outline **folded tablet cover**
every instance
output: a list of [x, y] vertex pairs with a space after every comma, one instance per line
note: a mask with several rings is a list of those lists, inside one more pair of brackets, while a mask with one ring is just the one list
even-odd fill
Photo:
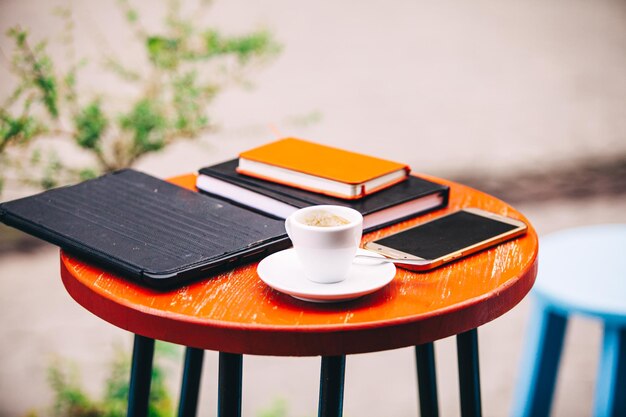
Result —
[[234, 261], [265, 251], [278, 250], [289, 245], [283, 222], [211, 197], [194, 192], [134, 170], [123, 170], [72, 186], [55, 189], [29, 197], [0, 204], [0, 221], [57, 245], [72, 253], [122, 273], [127, 277], [137, 278], [153, 286], [172, 286], [192, 278], [210, 275], [211, 270], [225, 264], [234, 265]]

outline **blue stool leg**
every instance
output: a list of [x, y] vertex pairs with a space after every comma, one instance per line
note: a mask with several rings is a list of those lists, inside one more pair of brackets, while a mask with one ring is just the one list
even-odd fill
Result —
[[537, 301], [529, 324], [524, 355], [521, 363], [520, 376], [514, 398], [513, 417], [539, 417], [548, 416], [550, 411], [567, 322], [567, 317], [550, 311], [548, 307]]
[[621, 328], [609, 325], [605, 325], [603, 341], [603, 348], [601, 354], [600, 363], [598, 371], [595, 396], [594, 415], [598, 417], [617, 417], [626, 415], [626, 328]]

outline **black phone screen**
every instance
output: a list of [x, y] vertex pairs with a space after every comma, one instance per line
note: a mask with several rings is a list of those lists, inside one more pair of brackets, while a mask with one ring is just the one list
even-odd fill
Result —
[[460, 211], [455, 213], [376, 241], [375, 243], [425, 259], [436, 259], [446, 255], [512, 230], [518, 227], [517, 226], [464, 211]]

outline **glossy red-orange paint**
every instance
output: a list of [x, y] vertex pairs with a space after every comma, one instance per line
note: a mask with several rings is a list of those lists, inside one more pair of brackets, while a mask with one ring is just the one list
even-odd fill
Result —
[[[155, 291], [83, 262], [65, 253], [61, 252], [61, 274], [66, 289], [75, 300], [97, 316], [119, 327], [141, 335], [194, 347], [237, 353], [289, 356], [333, 355], [384, 350], [428, 342], [472, 329], [492, 320], [514, 307], [530, 291], [536, 275], [538, 243], [536, 232], [522, 214], [498, 199], [465, 186], [436, 178], [431, 179], [451, 186], [449, 207], [392, 226], [364, 236], [363, 243], [464, 207], [476, 207], [523, 220], [529, 225], [528, 233], [524, 236], [427, 273], [416, 273], [399, 269], [392, 283], [378, 292], [350, 302], [330, 304], [315, 304], [297, 300], [273, 290], [265, 285], [256, 274], [256, 262], [168, 292]], [[174, 183], [194, 190], [195, 175], [187, 175], [170, 179]]]

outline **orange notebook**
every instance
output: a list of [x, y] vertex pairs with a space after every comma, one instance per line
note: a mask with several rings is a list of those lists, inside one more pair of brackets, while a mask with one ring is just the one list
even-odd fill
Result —
[[411, 169], [405, 164], [395, 162], [344, 150], [294, 138], [286, 138], [244, 152], [239, 155], [239, 164], [237, 169], [239, 173], [290, 186], [345, 199], [357, 199], [405, 180]]

